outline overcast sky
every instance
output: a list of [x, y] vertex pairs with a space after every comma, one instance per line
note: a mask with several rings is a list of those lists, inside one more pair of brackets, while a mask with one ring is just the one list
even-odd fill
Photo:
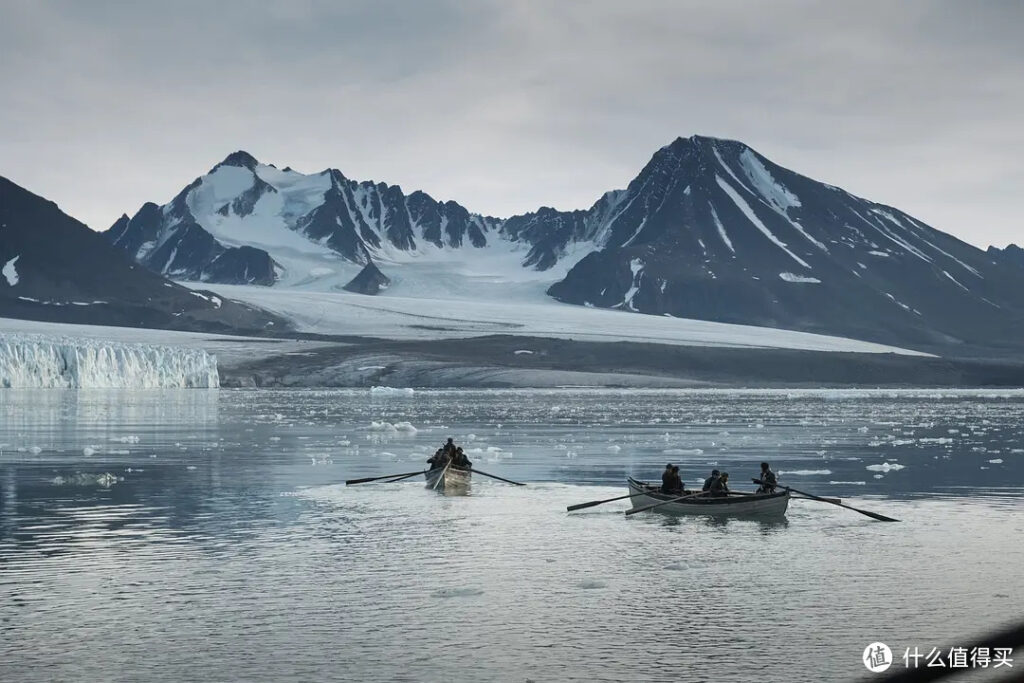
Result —
[[741, 140], [783, 166], [900, 209], [978, 246], [1024, 241], [1024, 2], [774, 0], [769, 2], [428, 0], [388, 1], [99, 1], [0, 0], [0, 174], [56, 202], [67, 212], [99, 230], [148, 201], [163, 203], [233, 150], [245, 149], [262, 161], [311, 173], [335, 166], [351, 179], [384, 181], [460, 202], [472, 210], [501, 217], [547, 205], [562, 209], [587, 208], [603, 191], [627, 185], [655, 150], [679, 136], [702, 134]]

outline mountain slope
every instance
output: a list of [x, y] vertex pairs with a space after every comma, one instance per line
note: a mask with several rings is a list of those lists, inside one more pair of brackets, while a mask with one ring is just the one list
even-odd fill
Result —
[[562, 301], [650, 313], [845, 334], [860, 338], [921, 344], [986, 343], [994, 339], [1011, 340], [1020, 329], [1024, 305], [1021, 274], [995, 263], [983, 251], [934, 229], [893, 208], [865, 200], [780, 167], [738, 142], [696, 137], [678, 140], [658, 151], [625, 192], [614, 215], [600, 225], [604, 248], [585, 257], [548, 292]]
[[924, 348], [971, 345], [1015, 347], [1024, 336], [1024, 271], [898, 211], [787, 170], [739, 142], [696, 136], [678, 139], [659, 150], [626, 189], [607, 192], [589, 209], [566, 212], [548, 208], [502, 220], [474, 214], [458, 204], [381, 183], [357, 182], [332, 169], [309, 175], [264, 164], [245, 152], [235, 152], [161, 208], [148, 203], [132, 218], [123, 217], [105, 235], [151, 269], [181, 279], [224, 284], [251, 283], [318, 291], [353, 291], [380, 296], [537, 301], [543, 292], [566, 303], [644, 313], [819, 332]]
[[120, 251], [111, 247], [104, 238], [65, 214], [54, 204], [0, 177], [0, 263], [3, 275], [0, 279], [0, 316], [52, 321], [217, 331], [265, 330], [268, 325], [282, 327], [284, 321], [255, 308], [177, 285], [135, 264]]

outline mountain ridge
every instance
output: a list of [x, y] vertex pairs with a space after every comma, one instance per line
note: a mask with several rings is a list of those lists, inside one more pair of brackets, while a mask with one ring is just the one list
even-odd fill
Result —
[[[604, 193], [587, 209], [563, 211], [547, 207], [503, 219], [472, 213], [453, 200], [440, 201], [419, 190], [406, 194], [399, 185], [349, 179], [336, 168], [308, 175], [262, 163], [246, 151], [233, 152], [163, 206], [145, 204], [131, 219], [120, 218], [104, 235], [146, 266], [177, 279], [214, 283], [328, 288], [393, 296], [403, 283], [384, 289], [410, 263], [452, 254], [470, 261], [486, 253], [508, 252], [516, 267], [550, 277], [545, 291], [557, 300], [579, 305], [853, 336], [888, 343], [946, 345], [1012, 343], [1024, 325], [1024, 274], [1016, 267], [887, 205], [876, 203], [782, 167], [739, 141], [697, 135], [677, 138], [658, 150], [625, 188]], [[370, 265], [363, 282], [351, 282]]]

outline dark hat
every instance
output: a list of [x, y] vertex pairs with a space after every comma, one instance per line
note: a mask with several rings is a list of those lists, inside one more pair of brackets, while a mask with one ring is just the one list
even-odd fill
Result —
[[453, 438], [452, 437], [448, 437], [446, 441], [450, 443], [453, 442]]
[[713, 469], [711, 473], [713, 475], [719, 475], [720, 473], [721, 472], [717, 469]]
[[668, 463], [667, 465], [666, 463], [666, 469], [669, 469], [673, 467], [673, 465], [672, 463]]
[[769, 469], [769, 463], [765, 462], [761, 462], [759, 466], [763, 469]]

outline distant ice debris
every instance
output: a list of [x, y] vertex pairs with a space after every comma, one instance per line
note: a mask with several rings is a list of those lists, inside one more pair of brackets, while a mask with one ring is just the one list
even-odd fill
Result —
[[866, 485], [866, 481], [829, 481], [828, 483], [831, 485]]
[[531, 355], [535, 353], [531, 350], [523, 349], [519, 349], [514, 351], [515, 356], [516, 355]]
[[1000, 458], [995, 458], [997, 459], [992, 459], [988, 460], [989, 463], [994, 464], [1002, 464], [1004, 461]]
[[413, 388], [399, 388], [383, 386], [374, 386], [370, 388], [370, 393], [375, 396], [413, 396], [415, 392]]
[[417, 428], [407, 421], [395, 423], [391, 423], [384, 421], [372, 421], [368, 428], [370, 431], [383, 432], [402, 432], [412, 434], [419, 432]]
[[701, 455], [705, 453], [701, 448], [690, 449], [670, 448], [662, 451], [663, 454], [668, 455]]
[[618, 445], [614, 444], [607, 446], [607, 450], [611, 452], [620, 452], [622, 448]]
[[804, 470], [780, 471], [778, 472], [779, 476], [785, 475], [800, 476], [804, 476], [825, 475], [832, 474], [832, 471], [827, 469], [812, 470], [808, 469], [802, 469]]
[[217, 388], [219, 384], [216, 358], [202, 350], [132, 344], [92, 339], [42, 335], [1, 334], [0, 339], [0, 388]]
[[887, 473], [891, 471], [898, 471], [905, 468], [903, 464], [885, 462], [885, 463], [877, 464], [866, 466], [866, 469], [870, 471]]
[[124, 479], [110, 473], [103, 473], [98, 475], [86, 473], [77, 473], [67, 476], [57, 476], [50, 480], [51, 484], [57, 486], [93, 486], [97, 485], [107, 488]]

